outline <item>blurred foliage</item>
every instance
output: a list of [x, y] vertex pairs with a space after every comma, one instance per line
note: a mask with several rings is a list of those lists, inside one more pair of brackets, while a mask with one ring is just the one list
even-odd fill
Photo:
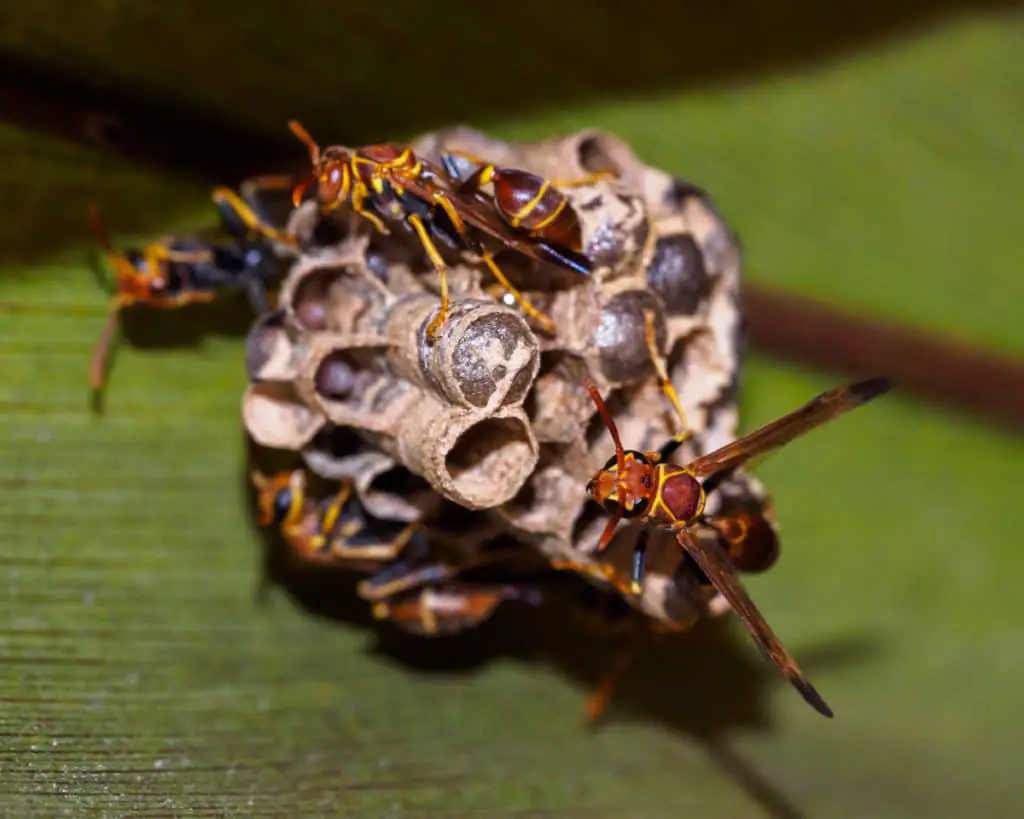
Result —
[[[605, 726], [589, 731], [581, 709], [604, 656], [559, 610], [509, 610], [467, 640], [415, 643], [314, 617], [279, 592], [257, 605], [261, 540], [250, 521], [243, 491], [238, 404], [244, 383], [237, 327], [165, 343], [137, 331], [120, 351], [105, 419], [86, 414], [86, 362], [103, 319], [103, 295], [90, 281], [82, 216], [86, 202], [99, 201], [119, 234], [171, 231], [213, 219], [195, 182], [5, 128], [0, 292], [3, 430], [0, 446], [0, 662], [0, 808], [15, 816], [99, 812], [105, 815], [444, 816], [958, 817], [1012, 815], [1018, 807], [1024, 604], [1017, 590], [1024, 561], [1016, 544], [1021, 442], [895, 394], [796, 444], [760, 469], [776, 498], [786, 542], [779, 567], [748, 585], [838, 714], [832, 723], [814, 716], [733, 627], [703, 628], [646, 654], [627, 679]], [[283, 27], [278, 4], [253, 2], [231, 17], [195, 3], [94, 2], [76, 4], [74, 25], [47, 3], [0, 11], [0, 49], [160, 98], [186, 100], [263, 131], [299, 115], [326, 140], [382, 137], [461, 119], [516, 138], [597, 124], [622, 134], [647, 159], [708, 187], [746, 243], [752, 278], [1018, 351], [1024, 316], [1019, 214], [1024, 32], [1018, 17], [963, 19], [903, 39], [894, 35], [953, 4], [838, 4], [805, 10], [797, 27], [762, 3], [659, 4], [643, 24], [667, 34], [649, 38], [602, 3], [518, 4], [515, 12], [472, 4], [335, 11], [315, 2], [291, 4]], [[837, 379], [754, 357], [743, 385], [745, 427], [784, 413]], [[410, 91], [430, 77], [434, 94]]]

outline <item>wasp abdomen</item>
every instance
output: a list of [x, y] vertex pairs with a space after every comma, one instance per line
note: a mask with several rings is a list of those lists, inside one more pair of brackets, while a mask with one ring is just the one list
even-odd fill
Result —
[[724, 517], [716, 520], [716, 527], [729, 545], [728, 551], [731, 559], [738, 570], [751, 573], [761, 572], [771, 567], [777, 560], [779, 553], [779, 545], [778, 538], [773, 528], [763, 516], [743, 513], [734, 517]]
[[509, 223], [514, 227], [528, 231], [540, 239], [577, 251], [582, 252], [582, 235], [578, 217], [565, 195], [544, 178], [525, 171], [513, 169], [502, 169], [496, 172], [493, 182], [494, 186], [495, 204]]

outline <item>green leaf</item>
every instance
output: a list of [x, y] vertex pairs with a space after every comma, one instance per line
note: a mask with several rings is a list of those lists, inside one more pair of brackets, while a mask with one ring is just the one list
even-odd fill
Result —
[[[242, 487], [243, 451], [238, 412], [244, 377], [238, 326], [216, 329], [221, 311], [162, 321], [136, 315], [116, 362], [105, 418], [87, 413], [87, 361], [105, 315], [104, 294], [92, 283], [84, 221], [85, 203], [99, 201], [120, 241], [203, 224], [214, 217], [195, 184], [10, 128], [0, 129], [7, 208], [0, 229], [5, 267], [0, 283], [3, 431], [0, 435], [0, 805], [11, 814], [362, 816], [905, 817], [1009, 816], [1020, 806], [1019, 759], [1024, 683], [1024, 554], [1019, 547], [1022, 442], [896, 393], [792, 445], [760, 469], [775, 497], [784, 537], [783, 558], [772, 572], [750, 581], [751, 593], [837, 713], [831, 722], [812, 713], [731, 622], [652, 648], [629, 673], [604, 725], [588, 731], [581, 709], [606, 655], [559, 609], [509, 610], [465, 641], [384, 642], [357, 617], [341, 622], [312, 614], [281, 590], [257, 603], [264, 543], [251, 523]], [[708, 188], [745, 241], [751, 278], [1005, 348], [1021, 349], [1024, 295], [1019, 193], [1024, 188], [1022, 27], [1016, 18], [960, 22], [797, 73], [705, 92], [609, 97], [512, 122], [482, 103], [477, 123], [503, 136], [529, 137], [591, 125], [614, 129], [643, 156]], [[325, 84], [330, 75], [351, 86], [363, 81], [326, 71], [332, 19], [301, 18], [298, 34], [318, 33], [317, 75], [283, 73], [258, 101], [251, 69], [268, 54], [310, 53], [301, 36], [266, 33], [266, 14], [236, 17], [240, 64], [221, 58], [225, 36], [166, 5], [167, 30], [146, 3], [98, 4], [110, 12], [42, 38], [42, 18], [4, 27], [10, 49], [37, 56], [56, 44], [65, 66], [223, 106], [236, 120], [260, 126], [315, 108], [322, 122], [344, 96]], [[755, 356], [743, 384], [744, 425], [748, 428], [782, 414], [840, 379]], [[146, 55], [175, 32], [181, 39], [174, 69], [158, 73]], [[370, 57], [378, 42], [345, 35], [347, 58]], [[430, 126], [394, 116], [393, 127]], [[676, 55], [654, 49], [652, 66]]]

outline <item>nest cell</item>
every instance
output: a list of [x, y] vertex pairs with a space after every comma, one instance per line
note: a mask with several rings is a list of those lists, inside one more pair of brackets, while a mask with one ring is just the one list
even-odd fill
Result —
[[383, 352], [388, 345], [387, 340], [378, 336], [351, 335], [340, 333], [323, 333], [313, 337], [307, 358], [296, 381], [296, 388], [311, 406], [316, 406], [335, 424], [377, 431], [388, 428], [388, 414], [383, 407], [374, 404], [375, 397], [393, 381], [387, 370]]
[[252, 326], [244, 342], [246, 374], [250, 381], [289, 381], [297, 375], [298, 370], [296, 361], [299, 352], [285, 324], [285, 310], [278, 308], [257, 319]]
[[311, 440], [327, 421], [324, 415], [303, 402], [292, 383], [265, 382], [250, 385], [243, 394], [242, 413], [244, 426], [251, 438], [260, 445], [278, 449], [299, 450]]
[[599, 321], [590, 340], [601, 372], [610, 383], [617, 384], [635, 383], [655, 373], [647, 338], [647, 314], [653, 318], [656, 344], [659, 354], [664, 348], [667, 336], [663, 309], [659, 298], [647, 290], [628, 290], [619, 293], [610, 299], [602, 308]]
[[444, 497], [469, 509], [487, 509], [506, 503], [521, 489], [536, 465], [538, 457], [538, 445], [522, 408], [505, 407], [493, 412], [480, 410], [472, 411], [452, 407], [426, 395], [413, 412], [407, 415], [397, 433], [397, 451], [401, 460], [413, 473], [421, 476]]
[[450, 405], [470, 409], [493, 409], [521, 404], [536, 376], [539, 366], [539, 348], [536, 338], [523, 317], [514, 310], [494, 302], [477, 299], [455, 302], [436, 340], [427, 339], [425, 326], [436, 312], [437, 302], [428, 296], [401, 300], [388, 315], [387, 332], [391, 347], [392, 370], [398, 375], [419, 384]]

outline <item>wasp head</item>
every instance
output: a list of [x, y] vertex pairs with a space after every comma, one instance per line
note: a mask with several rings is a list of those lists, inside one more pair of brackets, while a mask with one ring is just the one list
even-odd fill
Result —
[[623, 454], [623, 466], [620, 470], [618, 455], [611, 457], [604, 467], [596, 473], [587, 486], [587, 494], [611, 514], [618, 514], [621, 508], [621, 517], [630, 518], [642, 516], [647, 510], [655, 493], [654, 466], [643, 453], [627, 449]]
[[297, 121], [290, 121], [289, 128], [306, 146], [309, 151], [313, 171], [311, 175], [297, 185], [292, 193], [293, 206], [298, 207], [307, 191], [315, 184], [317, 188], [317, 200], [322, 207], [331, 208], [338, 206], [347, 199], [351, 191], [351, 162], [349, 152], [340, 146], [330, 146], [321, 152], [319, 145]]
[[259, 512], [257, 521], [260, 526], [280, 526], [293, 524], [300, 515], [304, 505], [305, 478], [301, 469], [289, 472], [282, 472], [267, 478], [255, 472], [253, 481], [258, 491], [257, 503]]

